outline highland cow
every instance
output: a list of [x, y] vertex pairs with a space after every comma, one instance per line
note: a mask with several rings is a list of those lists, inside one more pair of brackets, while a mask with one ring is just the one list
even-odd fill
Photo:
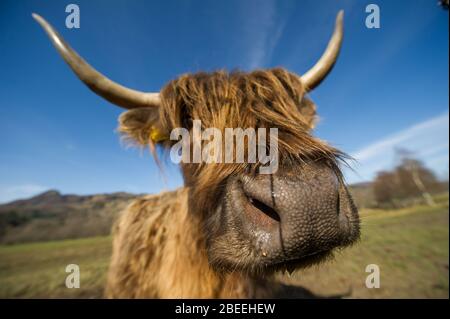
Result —
[[357, 210], [345, 185], [339, 166], [345, 154], [310, 134], [316, 122], [316, 107], [306, 94], [320, 84], [330, 71], [337, 59], [343, 38], [343, 12], [337, 15], [334, 33], [323, 55], [313, 68], [301, 77], [282, 68], [249, 72], [222, 72], [186, 74], [170, 82], [158, 93], [145, 93], [126, 88], [110, 80], [95, 70], [81, 58], [42, 17], [33, 15], [48, 34], [56, 48], [78, 77], [93, 91], [116, 105], [129, 109], [120, 116], [119, 130], [130, 140], [139, 145], [150, 146], [156, 157], [155, 147], [169, 149], [175, 142], [168, 138], [172, 129], [183, 128], [191, 131], [193, 120], [201, 120], [202, 127], [213, 127], [223, 131], [227, 128], [278, 128], [277, 151], [279, 155], [279, 167], [276, 173], [265, 175], [257, 173], [258, 163], [180, 163], [185, 186], [175, 191], [141, 197], [134, 201], [123, 213], [113, 228], [113, 253], [107, 281], [106, 296], [114, 298], [218, 298], [292, 296], [309, 296], [305, 290], [295, 289], [276, 283], [272, 278], [277, 271], [298, 269], [324, 260], [330, 257], [335, 249], [353, 244], [359, 238], [359, 222]]

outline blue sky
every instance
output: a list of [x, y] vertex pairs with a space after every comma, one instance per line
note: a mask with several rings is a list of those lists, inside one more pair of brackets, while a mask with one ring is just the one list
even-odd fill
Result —
[[[39, 13], [55, 26], [74, 48], [97, 69], [121, 84], [144, 91], [157, 91], [168, 81], [185, 72], [221, 69], [251, 69], [281, 66], [302, 75], [320, 56], [330, 36], [338, 9], [345, 9], [345, 38], [340, 58], [331, 75], [311, 95], [317, 105], [321, 120], [314, 134], [355, 157], [358, 161], [353, 167], [357, 173], [346, 170], [348, 182], [369, 181], [378, 170], [390, 168], [395, 164], [394, 149], [399, 146], [409, 148], [442, 178], [448, 178], [449, 129], [448, 112], [448, 13], [437, 6], [435, 0], [399, 1], [277, 1], [273, 0], [197, 1], [168, 0], [162, 1], [2, 1], [0, 5], [0, 131], [2, 138], [0, 156], [0, 202], [33, 195], [48, 189], [57, 189], [65, 193], [85, 194], [121, 191], [151, 193], [180, 186], [182, 182], [177, 168], [168, 163], [162, 176], [148, 152], [125, 147], [116, 132], [117, 118], [122, 110], [109, 104], [88, 90], [72, 73], [57, 54], [44, 33], [31, 17], [32, 12]], [[81, 29], [65, 29], [65, 6], [70, 3], [78, 4], [81, 11]], [[365, 6], [370, 3], [378, 4], [381, 11], [381, 29], [365, 28]]]

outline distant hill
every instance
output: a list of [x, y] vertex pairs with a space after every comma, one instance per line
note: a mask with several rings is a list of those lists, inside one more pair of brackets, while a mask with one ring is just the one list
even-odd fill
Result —
[[[119, 214], [132, 200], [141, 195], [132, 194], [121, 192], [117, 193], [82, 196], [76, 195], [64, 195], [54, 189], [28, 199], [17, 200], [9, 203], [0, 205], [0, 243], [4, 244], [77, 238], [105, 235], [109, 234], [113, 223]], [[371, 191], [370, 183], [365, 183], [352, 186], [351, 191], [356, 195], [358, 202], [366, 198]]]
[[[28, 242], [99, 236], [109, 234], [113, 223], [119, 214], [132, 200], [141, 195], [132, 194], [121, 192], [109, 194], [103, 194], [83, 196], [75, 195], [64, 195], [54, 189], [28, 199], [17, 200], [9, 203], [0, 205], [0, 243], [6, 244]], [[368, 182], [351, 185], [350, 190], [359, 208], [374, 205], [372, 183]]]
[[85, 196], [71, 195], [63, 195], [54, 189], [28, 199], [14, 201], [0, 206], [0, 242], [5, 244], [22, 242], [41, 241], [96, 236], [109, 234], [113, 222], [118, 215], [128, 204], [132, 200], [140, 195], [125, 193], [102, 194]]

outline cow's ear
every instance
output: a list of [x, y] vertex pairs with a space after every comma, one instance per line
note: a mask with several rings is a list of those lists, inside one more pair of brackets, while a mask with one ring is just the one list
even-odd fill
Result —
[[138, 108], [127, 111], [121, 114], [119, 118], [119, 132], [123, 134], [127, 140], [139, 145], [145, 145], [154, 144], [165, 141], [168, 135], [167, 134], [160, 124], [159, 117], [159, 111], [158, 107], [145, 107], [141, 108]]
[[316, 110], [316, 106], [314, 102], [308, 98], [304, 96], [299, 106], [299, 110], [301, 114], [305, 120], [310, 129], [313, 129], [317, 123], [318, 122], [318, 118]]

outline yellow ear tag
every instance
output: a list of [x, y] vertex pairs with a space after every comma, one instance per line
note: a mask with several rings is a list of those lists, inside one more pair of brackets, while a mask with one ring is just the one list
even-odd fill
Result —
[[153, 126], [152, 125], [150, 132], [150, 137], [153, 142], [156, 143], [163, 141], [167, 139], [167, 136], [166, 136], [159, 131], [161, 130], [159, 130]]

